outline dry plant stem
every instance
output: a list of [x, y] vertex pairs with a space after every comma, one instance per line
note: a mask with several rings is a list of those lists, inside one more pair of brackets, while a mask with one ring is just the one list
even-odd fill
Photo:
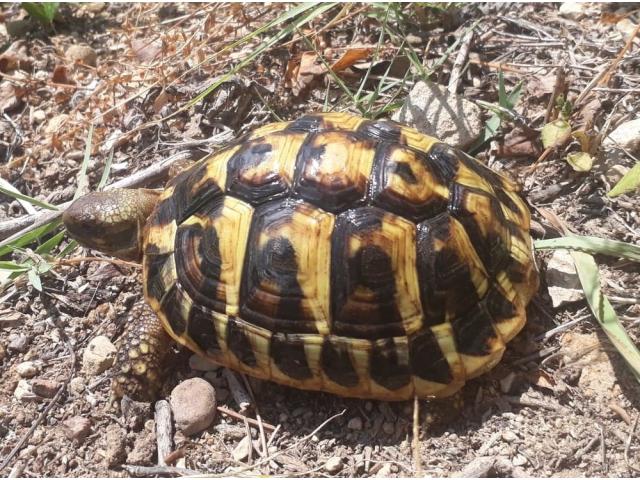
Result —
[[[58, 206], [58, 211], [40, 211], [36, 214], [21, 217], [0, 223], [0, 238], [6, 238], [0, 242], [0, 247], [5, 246], [25, 234], [43, 225], [59, 218], [71, 202], [66, 202]], [[166, 176], [169, 169], [173, 164], [179, 161], [192, 158], [190, 152], [180, 152], [159, 162], [105, 187], [105, 191], [115, 188], [127, 188], [140, 187], [161, 179]]]
[[172, 422], [171, 415], [171, 409], [169, 403], [165, 400], [158, 400], [155, 405], [155, 420], [157, 444], [157, 460], [158, 466], [166, 466], [166, 457], [172, 452], [173, 448]]
[[627, 425], [631, 425], [631, 421], [632, 422], [631, 418], [628, 414], [621, 406], [616, 403], [610, 403], [609, 405], [610, 409], [618, 415]]
[[[259, 427], [258, 421], [241, 414], [222, 406], [217, 406], [217, 410], [223, 414], [230, 417], [243, 422], [245, 418], [250, 425], [255, 427]], [[262, 422], [263, 428], [273, 431], [277, 430], [277, 427], [265, 422]]]
[[603, 77], [598, 83], [599, 86], [606, 86], [609, 82], [611, 76], [620, 63], [620, 62], [633, 43], [633, 41], [636, 37], [640, 31], [640, 25], [638, 25], [621, 50], [616, 57], [611, 63], [609, 67], [607, 68], [606, 73]]
[[58, 259], [53, 263], [60, 265], [74, 265], [89, 261], [95, 261], [109, 263], [118, 266], [128, 267], [136, 269], [140, 269], [141, 265], [138, 263], [122, 260], [90, 256], [88, 257], [75, 257], [67, 259]]
[[[252, 390], [251, 385], [246, 375], [242, 375], [245, 386], [251, 397], [254, 408], [255, 413], [258, 424], [262, 450], [261, 457], [267, 456], [267, 450], [266, 438], [265, 434], [262, 419], [259, 410], [258, 404], [256, 400], [255, 396]], [[248, 429], [248, 423], [246, 423], [247, 427]]]
[[223, 368], [223, 373], [228, 383], [228, 385], [234, 399], [240, 410], [240, 413], [243, 413], [249, 409], [252, 405], [251, 399], [250, 397], [242, 385], [241, 385], [234, 372], [233, 372], [227, 368]]
[[[239, 474], [268, 463], [282, 454], [297, 448], [315, 435], [330, 422], [344, 414], [347, 410], [342, 410], [341, 412], [330, 417], [323, 422], [311, 432], [293, 444], [280, 451], [273, 454], [257, 462], [252, 466], [247, 466], [232, 472], [233, 476], [237, 476]], [[205, 475], [203, 477], [212, 478], [217, 478], [228, 477], [229, 473]]]
[[474, 30], [469, 30], [463, 38], [457, 55], [453, 65], [448, 86], [448, 93], [455, 94], [461, 79], [461, 72], [466, 61], [474, 34]]
[[638, 421], [640, 420], [640, 414], [638, 414], [631, 429], [627, 440], [625, 445], [624, 456], [625, 461], [628, 467], [635, 472], [640, 472], [640, 470], [632, 465], [629, 460], [629, 452], [634, 435], [638, 425]]
[[76, 358], [75, 353], [63, 328], [60, 327], [56, 324], [61, 337], [69, 351], [69, 355], [71, 362], [71, 366], [69, 374], [64, 383], [60, 387], [54, 396], [38, 417], [32, 424], [30, 428], [11, 451], [5, 458], [0, 465], [0, 472], [2, 472], [9, 464], [13, 458], [21, 449], [37, 428], [56, 404], [62, 394], [66, 389], [68, 384], [75, 374], [75, 370]]
[[148, 478], [156, 476], [180, 477], [183, 476], [193, 476], [202, 475], [201, 473], [190, 469], [166, 466], [155, 466], [151, 467], [132, 465], [122, 465], [122, 468], [128, 472], [131, 476], [140, 477], [146, 477]]
[[413, 410], [413, 429], [412, 450], [413, 456], [414, 472], [416, 476], [422, 476], [422, 470], [420, 454], [419, 426], [419, 402], [418, 397], [414, 395]]
[[559, 94], [564, 90], [566, 73], [562, 64], [556, 71], [556, 79], [553, 91], [548, 103], [547, 108], [544, 119], [543, 124], [547, 124], [550, 120], [555, 104], [556, 99]]

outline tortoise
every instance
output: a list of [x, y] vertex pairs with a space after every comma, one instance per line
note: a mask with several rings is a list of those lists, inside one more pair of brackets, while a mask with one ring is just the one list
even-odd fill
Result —
[[135, 306], [118, 355], [113, 390], [118, 396], [153, 397], [162, 384], [163, 362], [170, 350], [169, 337], [198, 354], [244, 374], [301, 389], [324, 391], [342, 396], [389, 400], [443, 397], [454, 394], [469, 379], [488, 371], [500, 361], [506, 345], [525, 325], [527, 305], [539, 286], [529, 232], [530, 214], [515, 185], [466, 154], [416, 130], [389, 120], [370, 120], [344, 113], [307, 114], [294, 121], [264, 125], [171, 178], [163, 191], [126, 189], [92, 193], [76, 200], [62, 216], [68, 232], [82, 244], [120, 258], [142, 260], [145, 304]]

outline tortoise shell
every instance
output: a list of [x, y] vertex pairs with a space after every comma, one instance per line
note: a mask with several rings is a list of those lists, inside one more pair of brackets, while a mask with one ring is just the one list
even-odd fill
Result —
[[532, 256], [528, 210], [511, 183], [465, 154], [415, 130], [387, 120], [373, 121], [342, 113], [304, 115], [296, 121], [265, 125], [227, 148], [205, 158], [170, 182], [146, 226], [144, 248], [144, 286], [146, 298], [173, 339], [199, 354], [246, 374], [303, 389], [326, 391], [345, 396], [394, 400], [445, 396], [456, 392], [469, 379], [487, 371], [499, 361], [507, 343], [525, 324], [525, 308], [538, 286], [538, 276]]

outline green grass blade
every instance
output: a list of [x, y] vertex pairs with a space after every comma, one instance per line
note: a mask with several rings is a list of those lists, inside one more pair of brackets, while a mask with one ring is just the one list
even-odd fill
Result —
[[1, 193], [10, 197], [28, 202], [34, 205], [45, 209], [54, 210], [58, 210], [57, 207], [46, 202], [38, 200], [18, 192], [10, 190], [1, 186], [0, 187], [0, 193]]
[[619, 241], [597, 237], [572, 235], [553, 239], [537, 240], [534, 243], [534, 247], [539, 250], [558, 249], [565, 249], [584, 252], [591, 254], [600, 254], [622, 258], [640, 263], [640, 246], [635, 245]]
[[640, 163], [636, 163], [620, 180], [607, 194], [608, 197], [613, 198], [626, 193], [630, 193], [636, 190], [640, 190]]
[[284, 38], [316, 17], [337, 5], [337, 3], [304, 3], [279, 17], [265, 26], [257, 30], [222, 50], [222, 51], [234, 48], [238, 45], [245, 42], [259, 34], [304, 12], [311, 10], [308, 14], [303, 15], [291, 24], [279, 31], [270, 39], [264, 42], [227, 73], [223, 75], [211, 85], [190, 101], [182, 108], [188, 108], [198, 103], [213, 91], [239, 71], [245, 67], [261, 54]]
[[16, 249], [24, 246], [36, 241], [43, 236], [49, 233], [59, 226], [62, 220], [58, 219], [41, 226], [29, 232], [7, 245], [0, 247], [0, 258]]
[[27, 11], [30, 16], [35, 18], [42, 23], [46, 25], [51, 25], [57, 13], [59, 4], [58, 2], [25, 2], [20, 5]]
[[12, 272], [25, 272], [32, 268], [31, 265], [23, 265], [10, 261], [0, 261], [0, 270], [6, 270]]
[[571, 255], [574, 261], [579, 278], [589, 305], [592, 312], [611, 342], [627, 363], [635, 375], [637, 380], [640, 381], [640, 353], [625, 331], [608, 299], [602, 292], [600, 287], [598, 267], [593, 257], [586, 253], [578, 251], [570, 251]]
[[64, 238], [66, 232], [63, 230], [52, 237], [46, 241], [36, 248], [35, 253], [43, 255], [45, 254], [49, 254], [55, 247], [59, 245]]

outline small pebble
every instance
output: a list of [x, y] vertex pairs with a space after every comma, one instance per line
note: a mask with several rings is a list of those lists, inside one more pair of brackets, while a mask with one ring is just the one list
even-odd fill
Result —
[[70, 393], [77, 395], [80, 395], [85, 389], [85, 383], [83, 378], [81, 377], [75, 377], [70, 380], [69, 385], [69, 389]]
[[197, 433], [209, 427], [215, 419], [217, 403], [215, 389], [205, 380], [196, 376], [181, 383], [174, 388], [171, 394], [170, 401], [176, 426], [180, 430], [187, 436]]
[[132, 451], [127, 455], [127, 463], [135, 465], [153, 465], [153, 457], [156, 450], [156, 438], [154, 433], [150, 432], [146, 432], [146, 433], [136, 438]]
[[35, 110], [32, 114], [31, 118], [34, 123], [41, 123], [46, 119], [46, 115], [44, 111], [40, 110]]
[[520, 454], [515, 455], [511, 463], [515, 466], [522, 466], [527, 465], [528, 461], [526, 457]]
[[330, 474], [337, 474], [342, 470], [343, 466], [343, 458], [336, 456], [329, 458], [326, 462], [324, 466], [325, 470]]
[[192, 370], [203, 371], [214, 371], [220, 369], [221, 365], [208, 358], [195, 354], [193, 354], [189, 359], [189, 365]]
[[104, 372], [112, 366], [115, 360], [116, 354], [116, 349], [107, 336], [101, 335], [92, 339], [84, 350], [82, 362], [84, 371], [92, 375], [98, 375]]
[[121, 465], [124, 461], [126, 457], [126, 431], [117, 425], [108, 425], [105, 436], [106, 443], [105, 454], [105, 462], [107, 467], [113, 467], [117, 465]]
[[30, 399], [34, 397], [31, 385], [28, 381], [23, 379], [19, 381], [14, 392], [14, 397], [19, 400], [22, 401]]
[[510, 431], [505, 431], [507, 432], [502, 433], [502, 439], [506, 442], [511, 443], [517, 440], [518, 438], [516, 434], [514, 432]]
[[83, 63], [87, 65], [95, 67], [97, 64], [97, 55], [95, 51], [90, 47], [86, 45], [73, 45], [68, 48], [66, 52], [66, 56], [69, 60], [76, 61]]
[[83, 442], [86, 437], [90, 434], [92, 425], [90, 419], [80, 416], [75, 416], [68, 419], [64, 422], [64, 430], [65, 434], [69, 440], [74, 440], [78, 442]]
[[362, 418], [358, 417], [354, 417], [349, 420], [349, 421], [346, 427], [352, 430], [362, 430], [363, 426]]
[[20, 363], [16, 367], [16, 371], [20, 377], [25, 378], [31, 378], [35, 376], [37, 372], [37, 368], [34, 362], [28, 361]]
[[34, 379], [31, 383], [33, 393], [39, 396], [47, 398], [52, 398], [57, 392], [62, 385], [58, 382], [53, 380], [45, 379]]
[[390, 463], [384, 463], [382, 467], [378, 471], [375, 475], [376, 477], [381, 478], [388, 478], [392, 472], [392, 468], [391, 470], [392, 464]]
[[8, 350], [21, 353], [25, 353], [27, 351], [29, 344], [29, 338], [24, 335], [18, 335], [11, 339], [8, 345]]

